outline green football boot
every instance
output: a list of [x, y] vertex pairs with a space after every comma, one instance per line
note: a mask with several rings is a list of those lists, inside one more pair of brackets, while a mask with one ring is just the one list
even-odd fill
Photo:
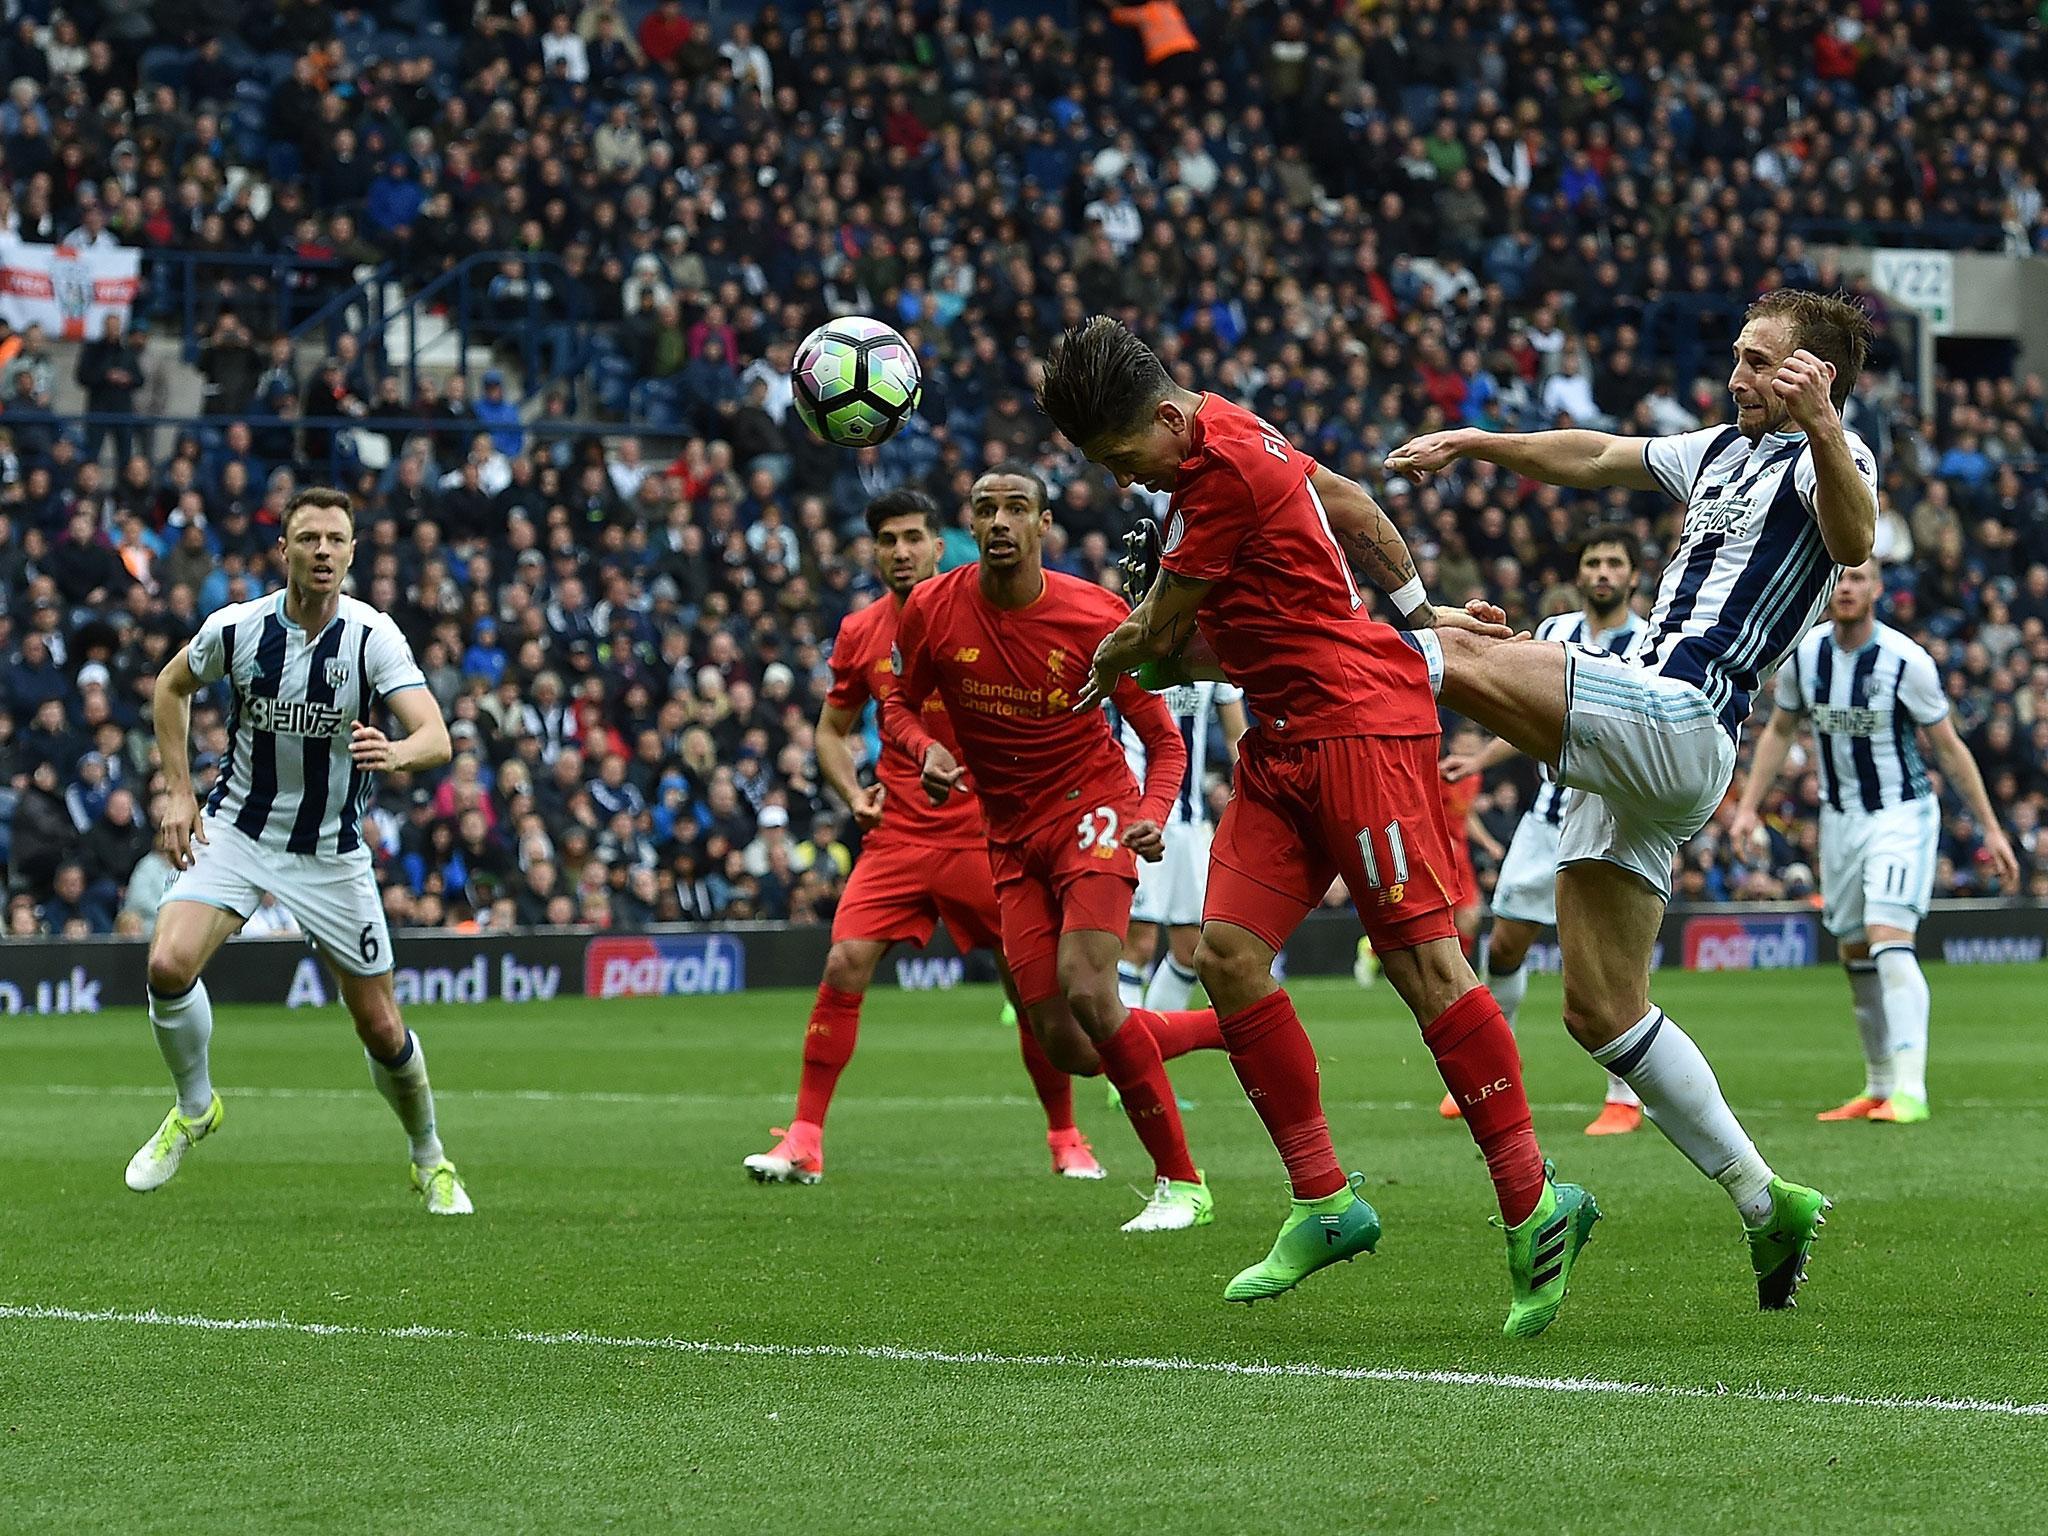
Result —
[[1508, 1338], [1531, 1338], [1543, 1332], [1555, 1318], [1565, 1298], [1573, 1266], [1602, 1214], [1590, 1192], [1573, 1183], [1551, 1183], [1548, 1178], [1536, 1209], [1518, 1225], [1505, 1229], [1513, 1298], [1503, 1331]]
[[1250, 1303], [1278, 1296], [1292, 1289], [1316, 1271], [1340, 1260], [1350, 1262], [1361, 1253], [1374, 1253], [1381, 1234], [1381, 1222], [1374, 1208], [1358, 1194], [1365, 1176], [1354, 1171], [1346, 1188], [1326, 1198], [1308, 1201], [1296, 1200], [1265, 1260], [1240, 1272], [1225, 1288], [1225, 1301]]
[[1872, 1123], [1915, 1124], [1926, 1122], [1931, 1116], [1927, 1098], [1894, 1092], [1887, 1101], [1871, 1111], [1868, 1118]]
[[1789, 1183], [1774, 1176], [1769, 1184], [1773, 1208], [1767, 1220], [1759, 1226], [1745, 1225], [1758, 1291], [1758, 1303], [1761, 1310], [1779, 1310], [1794, 1307], [1796, 1292], [1806, 1278], [1805, 1263], [1826, 1221], [1825, 1214], [1834, 1203], [1817, 1190]]

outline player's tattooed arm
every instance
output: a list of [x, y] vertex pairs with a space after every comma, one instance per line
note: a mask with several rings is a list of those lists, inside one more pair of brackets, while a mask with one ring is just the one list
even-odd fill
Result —
[[1127, 618], [1102, 640], [1092, 661], [1090, 679], [1076, 703], [1077, 712], [1100, 707], [1112, 694], [1119, 679], [1150, 662], [1161, 661], [1180, 654], [1196, 635], [1195, 610], [1213, 583], [1162, 569], [1151, 590]]
[[1400, 625], [1409, 628], [1434, 627], [1437, 614], [1421, 592], [1417, 568], [1401, 533], [1374, 498], [1365, 489], [1347, 477], [1319, 466], [1311, 481], [1333, 533], [1349, 561], [1378, 589], [1394, 598]]

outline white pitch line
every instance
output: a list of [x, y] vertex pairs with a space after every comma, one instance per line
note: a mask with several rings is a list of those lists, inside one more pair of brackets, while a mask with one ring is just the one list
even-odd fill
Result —
[[[782, 1090], [753, 1093], [672, 1093], [527, 1089], [437, 1089], [436, 1099], [486, 1102], [604, 1104], [700, 1107], [785, 1103], [790, 1095]], [[974, 1109], [1036, 1106], [1038, 1100], [1019, 1095], [877, 1096], [848, 1095], [834, 1102], [877, 1108], [908, 1109]], [[171, 1093], [169, 1086], [0, 1083], [0, 1093], [48, 1094], [69, 1097], [128, 1097], [162, 1099]], [[376, 1097], [372, 1088], [230, 1087], [222, 1093], [224, 1099], [349, 1100]], [[1356, 1112], [1409, 1111], [1437, 1107], [1436, 1099], [1422, 1100], [1327, 1100], [1326, 1109]], [[2048, 1111], [2048, 1100], [1943, 1099], [1942, 1107], [1969, 1110]], [[1804, 1112], [1814, 1107], [1808, 1101], [1747, 1101], [1740, 1107], [1751, 1112]], [[1531, 1103], [1536, 1112], [1586, 1112], [1597, 1107], [1588, 1100]]]
[[85, 1310], [59, 1306], [0, 1304], [0, 1320], [162, 1327], [208, 1332], [278, 1333], [321, 1338], [345, 1337], [387, 1341], [438, 1341], [659, 1352], [682, 1355], [803, 1360], [851, 1360], [883, 1363], [1097, 1372], [1132, 1372], [1470, 1388], [1643, 1399], [1720, 1401], [1975, 1414], [2015, 1418], [2048, 1418], [2048, 1403], [1968, 1398], [1878, 1396], [1722, 1385], [1704, 1387], [1511, 1373], [1200, 1360], [1177, 1357], [1090, 1357], [1062, 1354], [1011, 1355], [985, 1351], [920, 1349], [883, 1345], [797, 1345], [605, 1335], [580, 1330], [483, 1332], [421, 1325], [391, 1328], [267, 1318], [223, 1318], [158, 1311]]

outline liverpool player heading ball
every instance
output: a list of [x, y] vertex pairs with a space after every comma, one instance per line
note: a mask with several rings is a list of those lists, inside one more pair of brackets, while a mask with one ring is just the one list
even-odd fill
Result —
[[1324, 1265], [1375, 1246], [1380, 1221], [1342, 1174], [1320, 1103], [1316, 1057], [1289, 996], [1270, 974], [1276, 954], [1341, 873], [1388, 978], [1409, 1006], [1490, 1170], [1507, 1234], [1513, 1298], [1505, 1332], [1528, 1337], [1547, 1327], [1561, 1305], [1572, 1266], [1599, 1213], [1586, 1190], [1550, 1183], [1534, 1133], [1512, 1032], [1462, 954], [1451, 911], [1452, 837], [1437, 788], [1439, 724], [1425, 652], [1366, 614], [1346, 550], [1361, 561], [1413, 624], [1477, 621], [1429, 606], [1399, 533], [1383, 516], [1357, 545], [1339, 547], [1324, 503], [1336, 497], [1380, 510], [1355, 484], [1317, 465], [1259, 417], [1221, 398], [1180, 388], [1142, 340], [1099, 315], [1061, 336], [1045, 362], [1039, 403], [1064, 434], [1119, 481], [1172, 493], [1159, 578], [1146, 598], [1097, 651], [1085, 704], [1128, 685], [1124, 673], [1181, 651], [1197, 629], [1257, 722], [1242, 740], [1233, 795], [1215, 837], [1196, 968], [1219, 1012], [1233, 1066], [1287, 1166], [1295, 1204], [1268, 1256], [1229, 1283], [1226, 1299], [1250, 1301], [1284, 1292]]

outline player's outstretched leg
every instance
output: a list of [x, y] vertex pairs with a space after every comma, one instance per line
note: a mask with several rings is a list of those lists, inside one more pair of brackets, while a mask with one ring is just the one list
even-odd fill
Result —
[[1666, 1013], [1649, 1002], [1647, 961], [1663, 911], [1662, 898], [1630, 872], [1602, 860], [1567, 864], [1558, 875], [1559, 930], [1565, 953], [1566, 1026], [1595, 1059], [1638, 1092], [1648, 1117], [1695, 1166], [1722, 1185], [1740, 1212], [1750, 1247], [1761, 1309], [1791, 1306], [1829, 1203], [1819, 1192], [1778, 1179], [1730, 1109], [1711, 1068], [1697, 1046]]
[[1591, 1194], [1575, 1184], [1553, 1184], [1535, 1134], [1514, 1037], [1494, 996], [1478, 982], [1454, 937], [1441, 937], [1400, 950], [1381, 945], [1387, 977], [1422, 1024], [1422, 1037], [1488, 1166], [1506, 1236], [1512, 1300], [1504, 1331], [1510, 1337], [1534, 1337], [1550, 1325], [1565, 1299], [1575, 1263], [1601, 1214]]
[[199, 974], [224, 940], [242, 925], [238, 914], [199, 902], [173, 899], [162, 906], [148, 961], [149, 1010], [154, 1038], [175, 1085], [176, 1101], [155, 1132], [128, 1163], [124, 1178], [131, 1191], [146, 1192], [159, 1188], [175, 1175], [187, 1151], [221, 1125], [225, 1110], [210, 1080], [209, 1049], [212, 1025], [211, 1001]]
[[340, 989], [364, 1047], [371, 1079], [399, 1119], [409, 1140], [411, 1186], [421, 1196], [425, 1210], [431, 1215], [468, 1215], [475, 1209], [454, 1164], [447, 1158], [438, 1134], [433, 1096], [423, 1047], [399, 1015], [389, 971], [373, 977], [340, 973]]
[[822, 1181], [824, 1122], [840, 1076], [855, 1050], [865, 992], [877, 966], [889, 947], [886, 942], [864, 939], [846, 939], [833, 942], [806, 1026], [795, 1114], [789, 1127], [774, 1131], [779, 1141], [767, 1152], [746, 1156], [742, 1167], [756, 1182], [812, 1185]]

